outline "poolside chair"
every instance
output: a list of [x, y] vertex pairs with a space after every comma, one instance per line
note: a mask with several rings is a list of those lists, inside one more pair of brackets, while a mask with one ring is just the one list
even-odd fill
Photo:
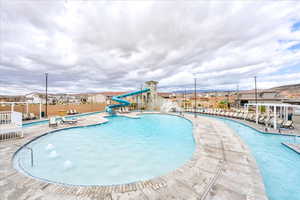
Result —
[[120, 113], [125, 113], [124, 108], [125, 107], [120, 107]]
[[280, 118], [277, 120], [277, 124], [278, 128], [281, 128], [284, 122], [284, 120]]
[[49, 122], [49, 127], [56, 126], [58, 126], [58, 120], [57, 122], [56, 117], [50, 117]]
[[79, 114], [79, 112], [75, 109], [73, 110], [74, 114]]
[[255, 119], [255, 114], [254, 116], [251, 112], [250, 115], [249, 113], [246, 119], [248, 121], [254, 121]]
[[77, 120], [67, 119], [64, 117], [63, 116], [61, 122], [64, 124], [74, 124], [78, 122]]
[[283, 128], [294, 129], [295, 127], [294, 126], [294, 122], [291, 120], [286, 120], [288, 121], [284, 121], [282, 125]]
[[259, 115], [258, 122], [258, 123], [263, 124], [264, 124], [265, 116], [263, 115]]
[[262, 123], [263, 124], [266, 126], [272, 125], [271, 124], [271, 119], [273, 119], [269, 116], [265, 117]]
[[237, 115], [238, 120], [239, 119], [242, 119], [244, 114], [241, 112]]
[[22, 113], [22, 120], [28, 120], [29, 118], [28, 114], [26, 113]]
[[29, 119], [32, 120], [36, 119], [36, 115], [35, 117], [34, 113], [29, 113]]
[[235, 118], [237, 118], [238, 114], [239, 113], [235, 112], [232, 117]]
[[249, 113], [244, 113], [242, 118], [243, 120], [247, 118], [248, 114]]
[[71, 109], [68, 111], [68, 115], [73, 115], [74, 113], [72, 109]]

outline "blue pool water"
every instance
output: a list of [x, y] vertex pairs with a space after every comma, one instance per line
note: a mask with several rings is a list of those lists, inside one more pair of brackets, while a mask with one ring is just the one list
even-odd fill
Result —
[[[26, 123], [23, 124], [24, 129], [25, 128], [30, 127], [37, 125], [48, 124], [49, 120], [40, 120], [42, 121], [37, 121]], [[100, 113], [101, 112], [93, 112], [91, 113], [86, 113], [80, 114], [73, 116], [66, 116], [67, 119], [76, 119], [80, 117], [92, 115]]]
[[220, 119], [228, 124], [231, 128], [235, 130], [236, 132], [250, 148], [255, 158], [262, 174], [267, 194], [270, 200], [300, 200], [300, 155], [286, 147], [281, 144], [282, 142], [293, 141], [293, 138], [289, 136], [271, 135], [267, 135], [259, 132], [251, 128], [230, 120]]
[[192, 134], [192, 125], [190, 121], [180, 117], [169, 115], [152, 114], [150, 115], [142, 115], [140, 119], [132, 119], [124, 117], [110, 117], [109, 122], [105, 124], [81, 128], [74, 128], [55, 132], [41, 137], [26, 145], [32, 148], [34, 153], [34, 167], [30, 166], [30, 151], [24, 147], [15, 155], [14, 160], [16, 167], [33, 176], [53, 182], [77, 185], [108, 185], [121, 184], [150, 179], [167, 173], [181, 166], [191, 158], [195, 148], [195, 144]]

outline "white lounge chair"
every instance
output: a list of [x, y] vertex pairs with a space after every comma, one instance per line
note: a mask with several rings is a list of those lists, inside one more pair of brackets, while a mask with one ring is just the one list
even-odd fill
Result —
[[294, 122], [291, 120], [287, 120], [289, 121], [284, 121], [282, 125], [283, 129], [284, 128], [294, 129], [295, 127], [294, 126]]
[[63, 116], [61, 122], [65, 124], [74, 124], [78, 122], [79, 121], [71, 119], [67, 119], [64, 117]]
[[34, 113], [29, 113], [29, 116], [30, 120], [36, 119], [36, 115], [35, 117]]
[[24, 120], [28, 120], [29, 118], [28, 114], [26, 113], [22, 113], [22, 119]]
[[57, 122], [56, 117], [50, 117], [49, 122], [49, 127], [54, 126], [58, 126], [58, 120]]
[[129, 113], [129, 108], [128, 107], [124, 107], [124, 111], [125, 113]]

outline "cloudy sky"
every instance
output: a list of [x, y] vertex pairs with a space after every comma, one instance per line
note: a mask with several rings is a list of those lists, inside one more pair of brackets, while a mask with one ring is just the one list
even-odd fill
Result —
[[64, 92], [71, 93], [78, 92], [115, 91], [136, 89], [146, 80], [158, 80], [161, 91], [177, 90], [181, 88], [192, 88], [193, 77], [197, 77], [199, 88], [204, 89], [235, 89], [238, 83], [241, 89], [253, 89], [253, 77], [257, 75], [259, 88], [267, 88], [284, 84], [300, 83], [300, 3], [296, 1], [273, 2], [239, 1], [225, 1], [209, 2], [203, 1], [174, 2], [168, 1], [129, 1], [125, 2], [92, 0], [88, 1], [73, 0], [69, 1], [57, 0], [51, 1], [21, 0], [0, 0], [1, 33], [0, 38], [0, 94], [22, 94], [44, 90], [44, 73], [49, 72], [49, 92]]

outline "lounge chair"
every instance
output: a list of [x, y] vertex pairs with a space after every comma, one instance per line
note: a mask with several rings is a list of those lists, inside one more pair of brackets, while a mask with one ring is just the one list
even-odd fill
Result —
[[265, 116], [261, 115], [260, 115], [258, 119], [258, 123], [263, 124], [264, 124]]
[[73, 115], [74, 113], [72, 109], [71, 109], [67, 111], [68, 116], [69, 115]]
[[242, 119], [244, 114], [241, 112], [237, 115], [237, 118]]
[[254, 121], [256, 117], [254, 114], [248, 114], [247, 118], [245, 119], [249, 121]]
[[36, 119], [36, 115], [35, 117], [34, 113], [29, 113], [29, 119], [32, 120]]
[[58, 120], [57, 122], [56, 117], [50, 117], [49, 122], [49, 127], [56, 126], [58, 126]]
[[24, 120], [28, 120], [29, 118], [28, 114], [26, 113], [22, 113], [22, 119]]
[[281, 128], [284, 122], [284, 120], [280, 118], [277, 120], [277, 124], [278, 128]]
[[284, 121], [282, 125], [283, 129], [284, 128], [294, 129], [294, 127], [295, 129], [294, 124], [292, 120], [287, 120], [289, 121]]
[[77, 120], [67, 119], [64, 117], [63, 116], [61, 122], [64, 124], [74, 124], [78, 122]]
[[268, 116], [265, 118], [264, 119], [262, 123], [263, 124], [266, 126], [268, 126], [272, 124], [272, 120], [271, 122], [272, 118], [273, 117]]

